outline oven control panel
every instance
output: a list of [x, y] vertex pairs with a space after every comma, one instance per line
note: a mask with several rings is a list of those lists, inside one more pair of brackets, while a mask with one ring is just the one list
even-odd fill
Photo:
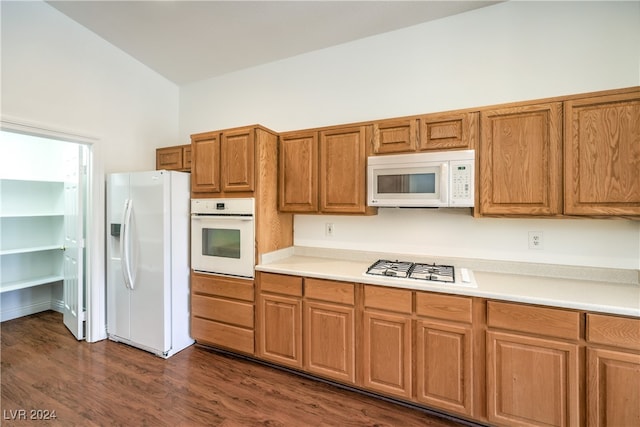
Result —
[[231, 199], [227, 198], [206, 198], [204, 199], [191, 199], [191, 215], [254, 215], [255, 207], [255, 198], [235, 198]]

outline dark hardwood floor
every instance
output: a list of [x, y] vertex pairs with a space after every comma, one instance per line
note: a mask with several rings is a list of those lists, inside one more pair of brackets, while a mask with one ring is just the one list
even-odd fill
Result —
[[[1, 421], [2, 426], [36, 425], [87, 426], [345, 426], [437, 426], [448, 427], [466, 425], [431, 415], [419, 410], [402, 406], [312, 380], [251, 361], [215, 352], [199, 346], [192, 346], [166, 360], [137, 349], [107, 340], [95, 343], [78, 342], [64, 327], [61, 314], [49, 311], [1, 323], [1, 330]], [[55, 413], [55, 419], [47, 421], [41, 419]]]

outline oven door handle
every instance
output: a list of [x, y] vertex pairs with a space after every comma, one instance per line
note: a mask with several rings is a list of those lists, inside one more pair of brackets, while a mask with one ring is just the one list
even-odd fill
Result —
[[192, 220], [212, 219], [219, 220], [226, 220], [247, 221], [253, 221], [254, 217], [252, 216], [230, 216], [210, 215], [192, 215]]

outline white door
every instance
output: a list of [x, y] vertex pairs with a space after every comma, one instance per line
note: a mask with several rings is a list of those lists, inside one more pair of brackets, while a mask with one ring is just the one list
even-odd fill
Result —
[[64, 272], [63, 311], [63, 321], [65, 325], [78, 340], [84, 339], [84, 322], [85, 318], [84, 301], [84, 261], [83, 257], [84, 245], [84, 205], [83, 200], [85, 176], [84, 146], [79, 144], [69, 144], [70, 148], [67, 158], [64, 198], [65, 205], [64, 222], [64, 257], [63, 268]]

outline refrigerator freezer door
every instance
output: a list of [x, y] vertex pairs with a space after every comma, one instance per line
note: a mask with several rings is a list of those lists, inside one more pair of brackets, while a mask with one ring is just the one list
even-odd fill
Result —
[[[130, 304], [129, 291], [126, 286], [122, 269], [121, 248], [122, 233], [108, 234], [107, 243], [107, 331], [109, 336], [125, 340], [130, 339]], [[124, 213], [125, 204], [129, 197], [129, 180], [130, 174], [113, 174], [108, 177], [107, 190], [107, 225], [109, 229], [121, 229]]]

